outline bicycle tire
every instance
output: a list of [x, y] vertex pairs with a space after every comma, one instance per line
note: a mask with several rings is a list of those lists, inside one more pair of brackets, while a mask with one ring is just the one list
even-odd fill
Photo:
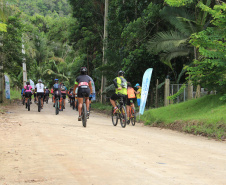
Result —
[[55, 102], [55, 113], [56, 115], [59, 114], [59, 106], [58, 108], [59, 104], [58, 99], [56, 99]]
[[82, 110], [82, 119], [83, 127], [86, 127], [87, 121], [87, 112], [86, 105], [87, 104], [83, 103]]
[[23, 98], [23, 102], [22, 102], [24, 106], [25, 104], [25, 98]]
[[136, 118], [136, 113], [134, 107], [132, 107], [131, 110], [131, 118], [130, 119], [132, 126], [135, 126]]
[[27, 103], [28, 111], [30, 111], [30, 99], [28, 97]]
[[41, 110], [41, 98], [38, 98], [38, 112], [42, 111]]
[[114, 126], [117, 126], [118, 122], [118, 114], [117, 113], [113, 114], [114, 110], [114, 107], [112, 107], [112, 122]]
[[122, 106], [120, 109], [121, 113], [120, 114], [120, 121], [122, 128], [125, 128], [127, 123], [127, 117], [126, 110], [125, 106]]
[[47, 105], [48, 103], [48, 101], [49, 97], [47, 97], [46, 102]]
[[64, 103], [62, 98], [61, 105], [61, 111], [63, 111]]
[[75, 102], [76, 101], [72, 100], [72, 107], [74, 111], [76, 107], [75, 106]]

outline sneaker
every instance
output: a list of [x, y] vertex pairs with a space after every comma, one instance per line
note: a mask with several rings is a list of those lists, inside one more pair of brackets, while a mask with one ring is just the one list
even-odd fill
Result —
[[118, 108], [116, 107], [115, 106], [113, 113], [114, 114], [116, 114], [118, 112]]
[[130, 121], [128, 117], [127, 120], [127, 124], [130, 124]]
[[82, 117], [80, 115], [78, 118], [78, 121], [81, 121], [82, 119]]

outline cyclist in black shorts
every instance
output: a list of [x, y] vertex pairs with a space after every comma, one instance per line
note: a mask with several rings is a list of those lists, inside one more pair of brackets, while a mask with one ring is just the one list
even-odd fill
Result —
[[62, 100], [64, 105], [63, 109], [65, 109], [65, 102], [67, 91], [67, 89], [65, 85], [64, 87], [64, 83], [61, 83], [60, 88], [61, 86], [61, 90]]
[[91, 81], [88, 75], [86, 75], [87, 73], [87, 68], [85, 67], [83, 67], [80, 69], [81, 75], [77, 77], [73, 91], [74, 94], [76, 94], [75, 91], [78, 86], [78, 91], [77, 95], [78, 99], [78, 104], [79, 102], [78, 108], [79, 114], [78, 121], [81, 121], [81, 115], [83, 99], [83, 94], [85, 94], [86, 103], [87, 111], [87, 118], [89, 118], [89, 96], [91, 92], [92, 94], [92, 88]]

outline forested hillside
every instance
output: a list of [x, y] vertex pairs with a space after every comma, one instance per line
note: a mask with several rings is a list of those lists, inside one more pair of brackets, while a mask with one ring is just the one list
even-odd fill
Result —
[[[184, 83], [191, 79], [193, 84], [208, 88], [209, 92], [216, 89], [219, 93], [224, 91], [226, 83], [225, 70], [226, 52], [225, 45], [226, 33], [225, 29], [226, 21], [226, 4], [222, 1], [200, 0], [113, 0], [109, 1], [107, 32], [108, 30], [107, 47], [105, 51], [107, 64], [103, 64], [103, 44], [105, 5], [104, 0], [46, 0], [21, 0], [8, 3], [2, 0], [2, 8], [0, 22], [0, 51], [5, 73], [9, 74], [12, 81], [13, 86], [22, 86], [22, 42], [25, 46], [28, 79], [33, 79], [36, 83], [39, 78], [43, 79], [46, 85], [51, 86], [55, 77], [65, 82], [68, 87], [72, 86], [81, 66], [87, 66], [89, 75], [95, 80], [97, 91], [100, 91], [102, 73], [107, 77], [107, 86], [111, 85], [113, 80], [117, 75], [118, 70], [123, 69], [126, 73], [126, 79], [133, 84], [142, 82], [142, 76], [147, 68], [153, 68], [153, 73], [150, 93], [155, 93], [157, 78], [161, 84], [168, 76], [172, 83]], [[4, 29], [7, 24], [7, 30]]]

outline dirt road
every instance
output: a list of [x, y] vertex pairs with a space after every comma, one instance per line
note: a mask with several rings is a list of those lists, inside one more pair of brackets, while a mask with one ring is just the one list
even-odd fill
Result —
[[111, 122], [111, 118], [104, 115], [92, 113], [86, 128], [82, 127], [82, 123], [77, 121], [78, 113], [70, 108], [67, 103], [66, 110], [56, 116], [51, 102], [43, 108], [42, 112], [38, 113], [36, 105], [32, 104], [30, 113], [27, 111], [24, 106], [20, 105], [11, 108], [8, 113], [0, 116], [0, 185], [32, 185], [36, 184], [47, 185], [191, 185], [226, 185], [226, 142], [222, 142], [162, 129], [148, 127], [138, 124], [134, 127], [130, 125], [122, 129], [120, 125], [114, 127]]

